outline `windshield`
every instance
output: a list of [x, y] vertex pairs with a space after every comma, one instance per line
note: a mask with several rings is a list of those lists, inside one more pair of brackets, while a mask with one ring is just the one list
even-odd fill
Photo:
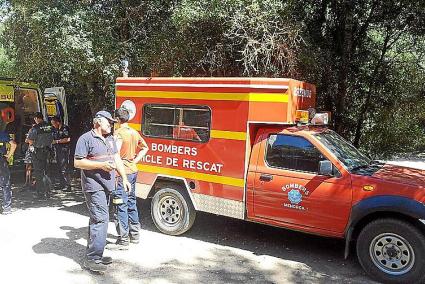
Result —
[[363, 154], [352, 145], [346, 141], [340, 136], [335, 132], [330, 130], [328, 131], [316, 134], [315, 137], [336, 156], [351, 172], [354, 169], [366, 166], [370, 164], [371, 160]]

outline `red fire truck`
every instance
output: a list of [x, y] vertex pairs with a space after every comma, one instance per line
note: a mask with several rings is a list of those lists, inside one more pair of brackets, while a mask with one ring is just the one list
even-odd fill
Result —
[[316, 94], [314, 85], [290, 79], [246, 78], [118, 78], [116, 84], [116, 107], [125, 106], [131, 113], [130, 125], [140, 132], [150, 146], [150, 150], [138, 167], [140, 171], [137, 182], [137, 195], [142, 198], [151, 198], [151, 215], [156, 226], [161, 232], [171, 235], [180, 235], [190, 229], [194, 222], [197, 210], [329, 237], [346, 238], [345, 258], [352, 244], [356, 244], [358, 258], [365, 271], [375, 279], [388, 283], [425, 283], [425, 171], [392, 165], [371, 160], [333, 131], [321, 125], [328, 117], [324, 114], [314, 114]]

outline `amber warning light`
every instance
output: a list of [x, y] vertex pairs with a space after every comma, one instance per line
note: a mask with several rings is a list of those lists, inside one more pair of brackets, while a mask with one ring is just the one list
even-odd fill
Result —
[[303, 110], [297, 110], [296, 113], [296, 122], [303, 123], [303, 124], [307, 124], [309, 121], [309, 111]]
[[330, 113], [328, 112], [316, 113], [315, 111], [309, 110], [297, 110], [296, 113], [296, 122], [304, 124], [319, 125], [328, 125], [330, 120]]

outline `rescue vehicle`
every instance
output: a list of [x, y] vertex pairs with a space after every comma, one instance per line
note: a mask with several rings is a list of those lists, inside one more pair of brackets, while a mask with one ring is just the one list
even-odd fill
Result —
[[323, 126], [329, 118], [326, 114], [314, 114], [316, 91], [314, 85], [290, 79], [246, 78], [123, 78], [116, 80], [116, 107], [125, 106], [131, 113], [130, 125], [141, 133], [151, 149], [138, 166], [137, 195], [142, 198], [151, 198], [151, 213], [154, 224], [162, 233], [178, 236], [190, 229], [194, 222], [197, 210], [323, 236], [346, 239], [345, 258], [349, 255], [351, 244], [355, 243], [359, 261], [366, 272], [375, 279], [387, 283], [425, 283], [425, 171], [387, 164], [371, 160], [333, 131]]
[[0, 110], [1, 114], [0, 123], [0, 131], [4, 131], [11, 133], [18, 145], [15, 155], [14, 160], [15, 169], [22, 165], [26, 147], [25, 141], [26, 135], [34, 123], [32, 115], [36, 112], [42, 112], [46, 120], [54, 116], [59, 115], [67, 124], [68, 116], [66, 106], [66, 100], [64, 87], [46, 88], [43, 94], [38, 84], [31, 82], [24, 82], [11, 78], [0, 78]]

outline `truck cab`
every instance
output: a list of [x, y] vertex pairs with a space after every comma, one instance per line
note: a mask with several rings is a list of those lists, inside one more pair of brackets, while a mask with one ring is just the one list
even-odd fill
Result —
[[358, 258], [364, 269], [375, 278], [386, 283], [416, 283], [423, 275], [424, 263], [417, 257], [425, 255], [424, 225], [425, 221], [425, 171], [392, 165], [370, 159], [333, 131], [323, 127], [309, 126], [280, 127], [269, 126], [259, 129], [251, 155], [247, 178], [247, 219], [253, 221], [330, 237], [347, 238], [346, 257], [349, 251], [351, 240], [355, 239]]

